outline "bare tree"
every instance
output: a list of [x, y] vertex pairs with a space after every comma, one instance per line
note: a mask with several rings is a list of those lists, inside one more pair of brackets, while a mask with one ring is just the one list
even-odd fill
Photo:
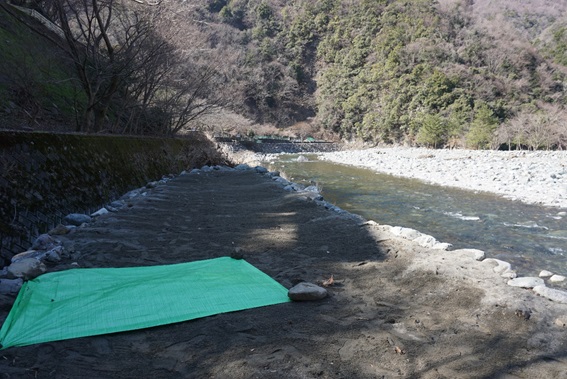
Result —
[[211, 87], [217, 78], [215, 69], [206, 65], [196, 66], [182, 60], [175, 48], [160, 33], [158, 26], [161, 8], [153, 5], [150, 12], [143, 5], [117, 0], [49, 0], [49, 9], [54, 9], [59, 24], [65, 35], [65, 48], [73, 63], [86, 98], [83, 122], [78, 129], [87, 132], [98, 132], [109, 125], [108, 120], [110, 115], [114, 119], [112, 130], [129, 133], [175, 134], [196, 118], [222, 103], [222, 96], [216, 94]]

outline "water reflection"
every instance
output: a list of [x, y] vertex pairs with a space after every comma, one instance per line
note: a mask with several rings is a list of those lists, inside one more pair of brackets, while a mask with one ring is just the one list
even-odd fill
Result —
[[416, 180], [399, 178], [363, 169], [316, 160], [316, 156], [308, 156], [309, 162], [297, 162], [297, 155], [283, 155], [272, 165], [274, 169], [284, 172], [289, 179], [298, 183], [309, 184], [316, 182], [322, 189], [322, 193], [326, 200], [346, 210], [383, 224], [398, 225], [413, 228], [436, 237], [439, 241], [452, 243], [455, 248], [476, 248], [486, 251], [488, 256], [509, 261], [521, 276], [536, 276], [544, 269], [561, 274], [567, 274], [567, 217], [558, 216], [559, 209], [529, 205], [504, 199], [495, 195], [429, 185]]

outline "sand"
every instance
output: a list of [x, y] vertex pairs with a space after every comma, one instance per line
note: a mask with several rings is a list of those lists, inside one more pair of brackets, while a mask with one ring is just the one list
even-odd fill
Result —
[[[316, 204], [300, 193], [288, 193], [269, 177], [247, 170], [243, 171], [219, 171], [181, 176], [150, 190], [147, 196], [132, 199], [124, 210], [101, 216], [94, 222], [62, 238], [69, 254], [61, 263], [49, 265], [51, 271], [71, 268], [74, 262], [81, 267], [120, 267], [176, 263], [229, 255], [238, 247], [244, 253], [245, 259], [288, 288], [300, 281], [321, 282], [333, 275], [336, 283], [328, 288], [329, 297], [316, 302], [294, 302], [218, 315], [176, 324], [134, 331], [11, 348], [0, 351], [0, 374], [11, 378], [362, 378], [567, 378], [567, 317], [567, 305], [549, 301], [526, 289], [510, 287], [488, 264], [474, 260], [465, 252], [431, 250], [391, 234], [387, 227], [371, 223], [362, 224]], [[14, 297], [4, 296], [0, 298], [0, 322], [6, 317]]]

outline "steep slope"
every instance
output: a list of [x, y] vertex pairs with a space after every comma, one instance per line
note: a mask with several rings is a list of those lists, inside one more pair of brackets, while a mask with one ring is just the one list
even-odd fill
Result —
[[40, 23], [6, 4], [0, 4], [0, 74], [0, 121], [2, 128], [67, 130], [74, 128], [75, 104], [79, 91], [69, 73], [71, 69], [66, 60], [62, 58], [61, 50], [48, 36], [48, 32]]

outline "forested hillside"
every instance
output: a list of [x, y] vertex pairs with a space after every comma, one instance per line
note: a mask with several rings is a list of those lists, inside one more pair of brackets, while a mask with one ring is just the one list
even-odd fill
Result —
[[[130, 3], [160, 15], [152, 25], [184, 61], [213, 75], [216, 104], [263, 124], [270, 123], [282, 129], [306, 119], [315, 127], [334, 132], [344, 138], [358, 138], [374, 142], [395, 142], [439, 147], [448, 146], [479, 148], [498, 147], [567, 148], [567, 122], [565, 86], [567, 76], [567, 0], [492, 1], [488, 0], [294, 0], [221, 0], [165, 1], [160, 3], [140, 1]], [[46, 4], [65, 0], [36, 1], [39, 8]]]
[[437, 2], [425, 0], [409, 1], [382, 1], [378, 0], [258, 1], [218, 0], [208, 6], [208, 21], [224, 24], [241, 37], [240, 46], [246, 58], [237, 65], [239, 70], [247, 71], [243, 81], [234, 82], [250, 115], [282, 125], [314, 115], [321, 126], [347, 137], [357, 137], [372, 141], [402, 142], [432, 146], [465, 146], [484, 149], [502, 143], [538, 148], [554, 146], [565, 143], [564, 91], [567, 57], [565, 1], [470, 1], [448, 0]]

